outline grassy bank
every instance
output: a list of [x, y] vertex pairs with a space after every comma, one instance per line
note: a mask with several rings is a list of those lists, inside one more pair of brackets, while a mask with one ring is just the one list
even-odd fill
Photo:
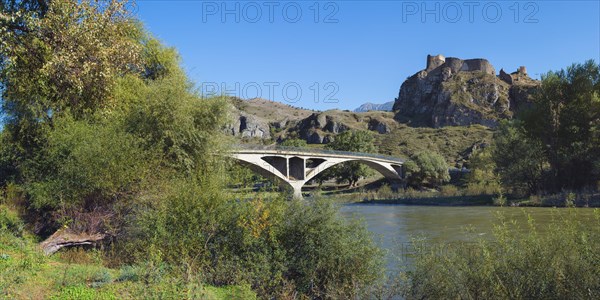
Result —
[[328, 198], [339, 203], [368, 203], [416, 205], [451, 206], [490, 206], [488, 205], [523, 207], [600, 207], [600, 192], [596, 191], [565, 192], [547, 195], [533, 195], [525, 197], [520, 195], [498, 195], [485, 190], [471, 187], [462, 188], [452, 185], [446, 185], [438, 189], [422, 190], [408, 189], [395, 192], [382, 180], [368, 181], [362, 186], [353, 188], [335, 187], [330, 186], [323, 190], [315, 188], [307, 192], [305, 196], [312, 197], [316, 196]]
[[23, 225], [14, 212], [0, 205], [0, 298], [5, 299], [256, 299], [256, 294], [247, 286], [212, 287], [199, 284], [193, 277], [185, 281], [169, 274], [169, 268], [164, 265], [159, 266], [149, 265], [125, 266], [118, 269], [106, 267], [101, 252], [93, 250], [73, 249], [61, 252], [48, 258], [38, 249], [36, 238], [24, 231]]
[[490, 195], [481, 195], [477, 196], [462, 196], [446, 197], [442, 196], [436, 197], [408, 198], [374, 199], [364, 199], [358, 203], [381, 204], [391, 204], [414, 205], [444, 206], [485, 206], [494, 205], [494, 197]]

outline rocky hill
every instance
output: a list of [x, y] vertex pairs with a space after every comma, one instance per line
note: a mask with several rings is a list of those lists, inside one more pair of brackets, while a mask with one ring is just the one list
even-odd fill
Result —
[[363, 104], [354, 110], [354, 112], [358, 112], [379, 111], [392, 111], [393, 109], [394, 101], [390, 101], [382, 104], [377, 104], [368, 102]]
[[434, 56], [428, 55], [426, 68], [409, 77], [401, 86], [398, 97], [395, 101], [393, 109], [396, 113], [395, 120], [415, 126], [441, 127], [446, 126], [462, 126], [476, 124], [481, 124], [490, 127], [495, 127], [500, 119], [510, 118], [521, 109], [529, 105], [532, 92], [540, 85], [539, 81], [531, 79], [528, 75], [525, 67], [521, 67], [515, 72], [509, 74], [501, 70], [497, 76], [494, 68], [486, 59], [470, 59], [466, 60], [450, 57], [446, 58], [441, 55]]
[[231, 113], [233, 122], [224, 129], [229, 133], [236, 136], [241, 142], [248, 143], [271, 144], [281, 142], [289, 138], [300, 138], [306, 140], [310, 147], [319, 148], [334, 140], [336, 135], [347, 130], [368, 130], [372, 132], [380, 153], [402, 157], [408, 157], [415, 153], [422, 151], [435, 151], [441, 153], [451, 165], [460, 168], [473, 150], [491, 141], [492, 131], [486, 127], [477, 125], [471, 126], [450, 126], [441, 128], [413, 127], [397, 122], [394, 118], [395, 114], [391, 112], [379, 111], [372, 111], [360, 113], [339, 110], [315, 111], [292, 107], [288, 105], [263, 99], [254, 99], [248, 100], [232, 99], [234, 106]]
[[393, 104], [394, 112], [370, 110], [366, 112], [353, 112], [345, 110], [314, 111], [264, 99], [232, 99], [231, 122], [224, 130], [247, 143], [273, 144], [292, 138], [305, 139], [311, 147], [320, 147], [335, 140], [336, 135], [347, 130], [367, 130], [373, 133], [376, 145], [381, 153], [406, 157], [423, 150], [440, 152], [452, 166], [460, 168], [468, 158], [472, 151], [489, 143], [495, 127], [500, 119], [510, 118], [521, 109], [530, 105], [531, 95], [541, 83], [528, 77], [525, 66], [510, 74], [501, 69], [498, 75], [492, 65], [486, 59], [474, 59], [464, 60], [439, 56], [428, 56], [426, 68], [409, 77], [402, 85], [398, 97]]

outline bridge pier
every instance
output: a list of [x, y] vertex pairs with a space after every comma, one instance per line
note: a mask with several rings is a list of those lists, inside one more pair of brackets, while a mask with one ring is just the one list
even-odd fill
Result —
[[292, 181], [289, 183], [292, 187], [293, 191], [293, 198], [303, 199], [302, 192], [302, 186], [306, 183], [303, 181]]

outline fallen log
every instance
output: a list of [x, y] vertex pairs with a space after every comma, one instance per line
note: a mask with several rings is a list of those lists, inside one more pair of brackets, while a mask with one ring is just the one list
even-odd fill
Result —
[[41, 248], [45, 255], [51, 255], [53, 254], [62, 248], [67, 247], [79, 246], [86, 245], [94, 245], [104, 239], [106, 235], [101, 233], [90, 234], [86, 233], [76, 233], [72, 232], [68, 229], [61, 229], [57, 231], [44, 241], [39, 244]]

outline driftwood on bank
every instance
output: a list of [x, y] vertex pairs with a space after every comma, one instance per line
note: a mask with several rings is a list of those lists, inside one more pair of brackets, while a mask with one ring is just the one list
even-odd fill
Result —
[[104, 239], [106, 235], [101, 233], [90, 234], [86, 233], [77, 233], [71, 232], [67, 229], [60, 229], [44, 241], [39, 245], [43, 251], [47, 255], [51, 255], [59, 250], [64, 247], [69, 247], [87, 245], [94, 245]]

